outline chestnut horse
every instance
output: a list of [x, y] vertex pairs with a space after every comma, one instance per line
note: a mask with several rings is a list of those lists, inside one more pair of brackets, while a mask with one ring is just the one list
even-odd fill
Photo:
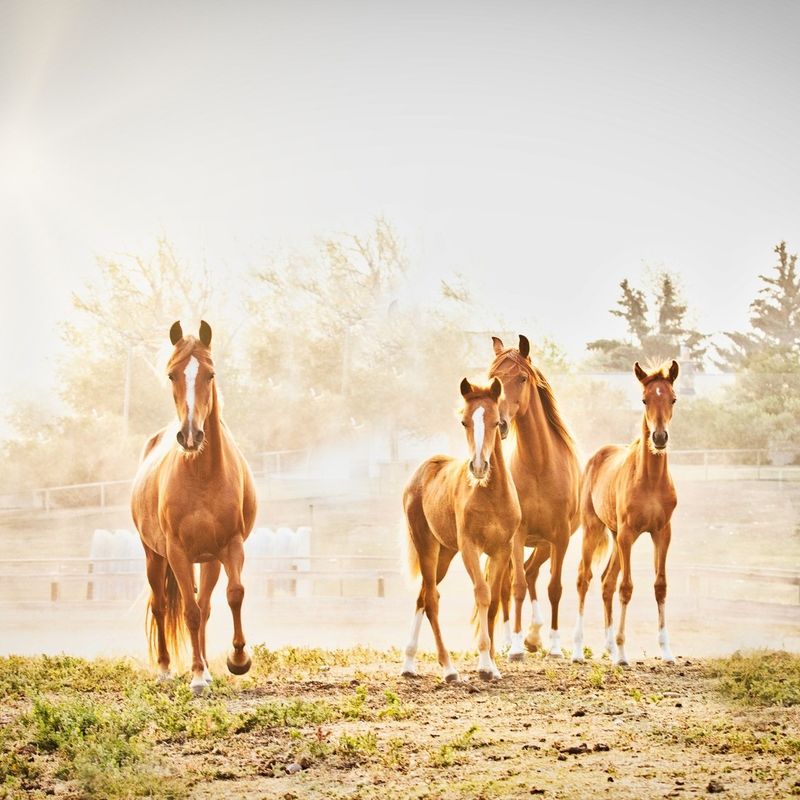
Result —
[[[151, 656], [157, 656], [161, 679], [169, 677], [169, 647], [178, 647], [188, 628], [192, 649], [192, 691], [199, 695], [211, 680], [207, 659], [205, 630], [210, 613], [210, 598], [223, 566], [228, 579], [227, 598], [233, 617], [233, 651], [227, 659], [228, 669], [235, 674], [245, 674], [250, 668], [241, 621], [241, 607], [245, 591], [240, 578], [244, 560], [243, 544], [253, 527], [256, 514], [256, 498], [251, 471], [222, 420], [210, 348], [212, 332], [207, 322], [201, 322], [198, 338], [183, 335], [179, 321], [170, 328], [170, 341], [175, 346], [167, 367], [179, 424], [163, 429], [148, 441], [134, 483], [131, 502], [132, 515], [145, 551], [147, 575], [152, 592], [148, 607]], [[199, 589], [195, 588], [194, 563], [201, 563]]]
[[[503, 387], [496, 378], [488, 388], [473, 386], [465, 377], [460, 386], [464, 402], [461, 420], [465, 429], [470, 455], [469, 461], [442, 456], [431, 457], [418, 468], [404, 491], [404, 508], [408, 525], [408, 548], [411, 571], [414, 576], [422, 573], [422, 582], [402, 674], [406, 677], [416, 675], [415, 659], [423, 614], [427, 614], [435, 638], [439, 662], [445, 681], [459, 680], [443, 642], [438, 619], [439, 584], [444, 577], [453, 558], [459, 550], [473, 584], [479, 627], [479, 675], [486, 680], [502, 677], [494, 661], [493, 620], [500, 597], [500, 584], [510, 558], [512, 542], [521, 517], [517, 494], [503, 456], [498, 402]], [[487, 579], [483, 575], [480, 564], [480, 553], [488, 554]]]
[[[626, 611], [632, 595], [631, 547], [642, 532], [649, 532], [654, 544], [655, 582], [654, 587], [658, 613], [658, 640], [663, 662], [674, 663], [665, 621], [666, 577], [666, 558], [671, 536], [671, 516], [677, 504], [677, 495], [669, 472], [667, 458], [668, 426], [671, 420], [676, 397], [673, 385], [679, 371], [678, 362], [674, 361], [648, 373], [635, 363], [634, 373], [642, 385], [644, 410], [640, 437], [628, 446], [606, 446], [597, 451], [588, 462], [581, 486], [581, 520], [583, 531], [583, 547], [577, 582], [579, 609], [574, 638], [573, 661], [583, 661], [583, 619], [585, 598], [592, 575], [592, 563], [600, 559], [608, 543], [607, 528], [615, 539], [616, 545], [602, 578], [602, 593], [605, 609], [606, 645], [614, 664], [628, 664], [624, 649]], [[619, 588], [621, 607], [616, 643], [613, 634], [612, 601], [621, 569], [622, 575]]]
[[[570, 538], [578, 526], [579, 468], [572, 437], [563, 421], [550, 385], [542, 373], [531, 362], [529, 340], [520, 334], [518, 348], [506, 348], [499, 338], [493, 337], [495, 359], [489, 370], [489, 377], [498, 377], [502, 382], [505, 401], [504, 413], [511, 421], [517, 440], [509, 462], [522, 510], [522, 519], [515, 542], [512, 562], [515, 611], [509, 659], [520, 660], [524, 654], [521, 619], [526, 586], [531, 597], [532, 621], [524, 646], [533, 651], [541, 646], [540, 630], [543, 623], [537, 599], [536, 583], [540, 567], [547, 559], [551, 559], [551, 575], [548, 592], [551, 608], [550, 656], [563, 657], [558, 626], [558, 609], [562, 591], [561, 577], [563, 562]], [[508, 607], [507, 602], [512, 583], [504, 580], [504, 610]], [[522, 568], [525, 546], [535, 548], [533, 553]]]

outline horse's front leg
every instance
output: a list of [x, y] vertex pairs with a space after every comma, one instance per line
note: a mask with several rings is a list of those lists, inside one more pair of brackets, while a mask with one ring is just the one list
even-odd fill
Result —
[[202, 616], [201, 610], [195, 598], [195, 590], [193, 565], [180, 544], [176, 544], [168, 537], [167, 554], [169, 565], [173, 572], [178, 585], [183, 603], [184, 617], [186, 625], [190, 635], [192, 650], [192, 679], [190, 686], [195, 695], [201, 694], [207, 686], [204, 676], [205, 666], [203, 661], [200, 640], [200, 631]]
[[666, 566], [667, 553], [671, 539], [671, 523], [669, 522], [659, 531], [651, 534], [654, 545], [655, 579], [654, 587], [658, 613], [658, 641], [661, 651], [661, 658], [665, 663], [674, 664], [675, 660], [671, 650], [665, 619], [665, 603], [667, 591]]
[[477, 545], [465, 538], [461, 544], [461, 554], [466, 569], [473, 583], [479, 630], [478, 639], [479, 662], [478, 667], [479, 676], [485, 680], [491, 680], [496, 677], [497, 668], [493, 663], [491, 656], [491, 642], [489, 634], [488, 614], [491, 598], [491, 591], [489, 585], [482, 572], [480, 565], [480, 551]]
[[211, 596], [218, 580], [221, 568], [220, 561], [214, 560], [202, 564], [200, 568], [200, 580], [197, 601], [201, 611], [200, 640], [201, 655], [204, 663], [204, 680], [210, 685], [212, 678], [208, 664], [206, 634], [208, 620], [210, 616]]
[[227, 667], [232, 674], [241, 675], [249, 671], [251, 664], [251, 660], [245, 649], [246, 644], [241, 621], [241, 608], [244, 597], [244, 587], [241, 581], [241, 573], [244, 563], [243, 537], [237, 533], [220, 553], [220, 558], [228, 579], [227, 593], [227, 600], [232, 614], [234, 631], [233, 636], [233, 650], [227, 658]]
[[559, 607], [562, 591], [562, 578], [561, 578], [563, 563], [570, 538], [570, 531], [566, 528], [557, 537], [551, 545], [550, 549], [551, 563], [551, 578], [547, 588], [551, 607], [551, 620], [550, 643], [548, 655], [555, 658], [564, 658], [561, 646], [558, 617]]
[[524, 571], [529, 595], [531, 599], [531, 621], [529, 629], [524, 641], [525, 647], [532, 652], [536, 652], [542, 647], [541, 636], [541, 631], [544, 621], [541, 613], [537, 596], [536, 584], [541, 566], [550, 556], [550, 543], [545, 541], [539, 541], [533, 553], [525, 564]]
[[620, 619], [616, 637], [617, 653], [616, 663], [622, 666], [628, 666], [628, 661], [624, 648], [625, 642], [625, 629], [627, 608], [632, 596], [633, 584], [631, 570], [631, 547], [640, 533], [627, 526], [620, 526], [617, 537], [617, 546], [618, 558], [621, 570], [621, 579], [619, 588], [620, 604]]
[[522, 609], [525, 599], [527, 587], [524, 559], [524, 534], [518, 529], [512, 541], [511, 565], [512, 571], [512, 586], [514, 598], [514, 621], [508, 657], [510, 661], [523, 661], [525, 648], [522, 630]]

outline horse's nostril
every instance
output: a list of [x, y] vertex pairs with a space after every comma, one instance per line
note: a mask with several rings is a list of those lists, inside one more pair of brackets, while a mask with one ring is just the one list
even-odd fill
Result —
[[183, 446], [185, 445], [185, 439], [184, 435], [182, 431], [178, 431], [176, 437], [177, 440], [180, 445]]
[[195, 435], [195, 443], [199, 446], [203, 441], [204, 437], [204, 433], [202, 430], [198, 430]]

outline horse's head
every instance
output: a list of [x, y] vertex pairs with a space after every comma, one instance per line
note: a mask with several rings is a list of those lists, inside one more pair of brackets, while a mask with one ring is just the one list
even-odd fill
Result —
[[642, 401], [645, 407], [644, 417], [649, 437], [651, 452], [662, 453], [666, 450], [668, 439], [668, 426], [671, 420], [676, 399], [676, 395], [673, 385], [679, 373], [679, 365], [674, 359], [671, 364], [662, 366], [648, 373], [640, 367], [637, 361], [634, 365], [634, 373], [642, 385], [643, 396]]
[[499, 380], [495, 378], [489, 387], [475, 387], [465, 377], [461, 383], [460, 388], [464, 401], [461, 422], [465, 429], [470, 454], [469, 471], [474, 478], [479, 481], [488, 480], [489, 461], [501, 423], [499, 404], [502, 391], [502, 386]]
[[532, 371], [529, 367], [530, 363], [530, 342], [524, 335], [519, 335], [519, 348], [506, 348], [498, 337], [492, 337], [495, 359], [490, 369], [489, 378], [498, 377], [502, 383], [503, 395], [501, 402], [501, 434], [505, 439], [511, 422], [517, 414], [525, 414], [529, 408], [532, 379]]
[[197, 452], [204, 440], [204, 427], [207, 419], [213, 408], [215, 396], [212, 385], [215, 373], [210, 351], [212, 332], [210, 326], [203, 320], [200, 325], [199, 338], [183, 335], [180, 322], [176, 321], [172, 326], [169, 333], [174, 349], [168, 364], [168, 376], [172, 386], [172, 391], [180, 427], [176, 439], [185, 452]]

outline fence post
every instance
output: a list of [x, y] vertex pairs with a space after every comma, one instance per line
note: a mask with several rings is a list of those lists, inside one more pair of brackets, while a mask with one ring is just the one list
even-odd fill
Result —
[[91, 560], [88, 565], [88, 573], [89, 577], [87, 583], [86, 593], [86, 597], [87, 601], [92, 601], [94, 597], [94, 583], [92, 578], [94, 570], [94, 565]]
[[377, 595], [380, 599], [385, 597], [385, 583], [383, 575], [379, 575], [377, 581]]
[[58, 580], [55, 576], [51, 581], [50, 592], [50, 598], [51, 602], [58, 602], [60, 593]]

